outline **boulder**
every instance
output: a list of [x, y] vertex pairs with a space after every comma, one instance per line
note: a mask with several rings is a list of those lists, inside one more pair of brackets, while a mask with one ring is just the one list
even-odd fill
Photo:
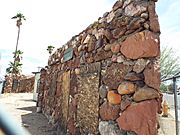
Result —
[[148, 60], [142, 59], [138, 59], [133, 67], [133, 71], [137, 73], [139, 73], [143, 71], [148, 62], [146, 61]]
[[118, 87], [118, 93], [122, 95], [127, 94], [131, 94], [135, 92], [137, 88], [137, 86], [131, 82], [129, 82], [125, 81], [127, 82], [122, 82]]
[[159, 98], [160, 96], [158, 92], [156, 92], [158, 91], [154, 89], [146, 86], [142, 87], [144, 88], [138, 88], [138, 89], [133, 96], [133, 100], [136, 102], [140, 102], [140, 101], [152, 99]]
[[116, 91], [111, 91], [113, 90], [109, 91], [108, 90], [107, 98], [110, 104], [117, 105], [121, 103], [121, 95], [120, 95], [116, 93], [114, 92]]
[[99, 113], [102, 120], [114, 120], [118, 118], [119, 117], [120, 107], [119, 105], [113, 105], [109, 103], [105, 102], [100, 106], [100, 108]]
[[155, 3], [152, 1], [148, 2], [150, 3], [148, 7], [149, 14], [150, 26], [150, 30], [152, 30], [154, 32], [160, 32], [160, 28], [158, 20], [158, 17], [155, 10]]
[[146, 101], [145, 101], [138, 103], [131, 104], [124, 112], [123, 111], [121, 115], [116, 121], [118, 122], [119, 128], [124, 130], [127, 131], [134, 131], [136, 134], [141, 135], [156, 135], [157, 133], [158, 123], [157, 118], [158, 104], [156, 100], [148, 100]]
[[99, 131], [101, 135], [126, 135], [126, 132], [119, 129], [117, 125], [114, 121], [100, 121], [99, 124]]
[[161, 89], [160, 88], [160, 70], [159, 66], [151, 63], [149, 65], [148, 63], [148, 67], [147, 65], [143, 73], [145, 78], [145, 83], [149, 86], [157, 90]]
[[158, 56], [160, 52], [159, 45], [159, 37], [157, 36], [153, 33], [149, 31], [142, 31], [144, 32], [140, 32], [126, 38], [126, 39], [122, 44], [120, 49], [123, 55], [124, 55], [128, 58], [132, 59], [145, 58], [150, 57], [154, 57]]

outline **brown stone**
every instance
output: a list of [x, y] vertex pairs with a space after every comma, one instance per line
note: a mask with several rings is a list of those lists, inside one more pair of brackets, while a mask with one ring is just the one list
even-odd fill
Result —
[[160, 28], [158, 20], [158, 17], [155, 10], [155, 3], [151, 1], [150, 0], [148, 8], [149, 14], [150, 27], [150, 31], [151, 30], [154, 32], [160, 32]]
[[88, 46], [88, 52], [90, 52], [94, 50], [95, 48], [96, 43], [96, 39], [95, 36], [92, 36], [89, 41]]
[[[77, 68], [75, 73], [75, 71], [73, 72], [71, 72], [71, 78], [72, 78], [70, 82], [70, 89], [69, 93], [73, 98], [76, 93], [77, 95], [77, 89], [78, 91], [77, 86], [77, 74], [76, 74], [78, 69]], [[60, 79], [59, 81], [61, 81]]]
[[109, 102], [110, 103], [114, 105], [117, 105], [121, 103], [121, 95], [120, 95], [116, 93], [114, 92], [116, 91], [108, 91], [107, 98]]
[[108, 90], [108, 87], [104, 85], [101, 85], [99, 89], [99, 96], [102, 98], [106, 98]]
[[117, 62], [117, 55], [113, 55], [111, 59], [112, 62]]
[[136, 102], [139, 102], [145, 100], [159, 98], [159, 92], [158, 94], [157, 90], [154, 89], [146, 86], [142, 87], [144, 88], [138, 88], [138, 89], [133, 96], [133, 100]]
[[119, 63], [123, 63], [125, 60], [124, 56], [122, 55], [121, 55], [117, 57], [117, 62]]
[[109, 58], [112, 56], [112, 52], [110, 51], [106, 52], [105, 50], [101, 49], [101, 51], [97, 52], [94, 59], [95, 59], [96, 62], [102, 60]]
[[122, 7], [123, 5], [123, 0], [120, 0], [116, 2], [113, 6], [113, 11], [117, 10], [117, 9]]
[[99, 38], [96, 43], [95, 49], [97, 49], [103, 46], [104, 42], [102, 38]]
[[143, 31], [145, 32], [140, 32], [136, 34], [126, 38], [126, 39], [121, 45], [121, 52], [128, 58], [132, 59], [136, 59], [146, 57], [153, 57], [158, 56], [160, 51], [159, 46], [159, 39], [156, 35], [149, 31]]
[[117, 43], [111, 45], [111, 51], [115, 54], [119, 52], [120, 52], [120, 44], [115, 44]]
[[157, 118], [158, 104], [156, 100], [148, 100], [146, 101], [145, 101], [138, 103], [131, 104], [121, 115], [117, 120], [119, 127], [120, 128], [126, 131], [134, 131], [136, 134], [141, 135], [156, 135], [157, 133], [157, 127], [158, 123]]
[[107, 44], [106, 46], [105, 44], [104, 50], [106, 51], [110, 51], [111, 49], [111, 44]]
[[135, 30], [141, 27], [143, 25], [141, 24], [145, 22], [145, 19], [141, 18], [134, 18], [130, 23], [128, 26], [128, 29], [133, 30]]
[[141, 16], [142, 18], [147, 19], [148, 19], [149, 16], [148, 13], [142, 13]]
[[126, 28], [120, 29], [122, 28], [116, 28], [116, 29], [112, 31], [113, 37], [117, 39], [118, 38], [119, 38], [125, 34], [126, 30]]
[[71, 98], [70, 102], [69, 103], [69, 117], [72, 117], [76, 114], [77, 110], [77, 99], [75, 98]]
[[79, 55], [78, 48], [76, 46], [73, 50], [75, 55], [78, 56]]
[[148, 62], [146, 61], [148, 60], [142, 59], [138, 59], [133, 67], [133, 71], [137, 73], [139, 73], [143, 71]]
[[148, 23], [144, 23], [143, 26], [145, 29], [149, 30], [149, 26], [150, 27]]
[[87, 35], [83, 42], [83, 44], [87, 44], [89, 41], [91, 37], [90, 35]]
[[118, 118], [119, 117], [120, 107], [119, 105], [113, 105], [106, 102], [104, 102], [100, 107], [99, 113], [102, 120], [108, 120], [106, 121], [110, 120], [114, 120]]
[[84, 33], [80, 36], [82, 37], [81, 39], [81, 43], [82, 45], [85, 39], [86, 39], [87, 35], [88, 34]]
[[160, 89], [160, 70], [158, 66], [159, 65], [152, 64], [148, 64], [148, 65], [145, 69], [143, 73], [144, 73], [145, 81], [146, 84], [151, 87], [158, 90]]
[[105, 75], [103, 78], [103, 80], [104, 84], [105, 84], [111, 89], [117, 89], [120, 83], [124, 80], [124, 76], [131, 70], [131, 67], [127, 65], [115, 63], [114, 63], [109, 67], [107, 69]]
[[107, 23], [109, 23], [113, 20], [114, 16], [115, 16], [113, 11], [111, 12], [110, 12], [106, 18], [107, 19]]
[[125, 15], [130, 16], [137, 16], [146, 11], [148, 9], [142, 5], [136, 5], [133, 3], [129, 4], [125, 9]]
[[134, 81], [138, 81], [143, 79], [143, 76], [140, 74], [136, 74], [135, 72], [131, 72], [127, 74], [124, 78], [125, 80]]
[[115, 18], [121, 17], [123, 13], [123, 9], [120, 8], [118, 9], [114, 12], [115, 14]]
[[118, 93], [122, 95], [127, 94], [131, 94], [135, 92], [137, 88], [137, 86], [131, 82], [123, 82], [119, 85], [118, 89]]
[[72, 118], [71, 117], [68, 121], [68, 123], [67, 127], [69, 131], [71, 134], [72, 135], [76, 135], [76, 130], [77, 132], [75, 120]]
[[112, 27], [117, 28], [121, 28], [122, 29], [126, 27], [127, 27], [127, 26], [131, 20], [133, 18], [126, 16], [122, 16], [118, 18], [114, 18], [111, 23], [112, 23]]
[[87, 63], [91, 63], [94, 62], [94, 58], [92, 56], [88, 58], [87, 59]]
[[121, 109], [121, 111], [123, 111], [131, 104], [132, 100], [132, 98], [128, 95], [123, 95], [122, 98], [120, 107]]
[[114, 37], [113, 36], [110, 30], [106, 29], [107, 30], [103, 30], [103, 35], [109, 40], [110, 40]]

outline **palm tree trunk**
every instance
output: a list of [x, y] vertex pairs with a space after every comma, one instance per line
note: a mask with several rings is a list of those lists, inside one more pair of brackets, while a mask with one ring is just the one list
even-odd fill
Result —
[[[16, 55], [18, 54], [16, 54], [18, 47], [19, 38], [20, 32], [20, 25], [18, 28], [18, 33], [16, 45], [14, 57], [14, 65], [15, 67]], [[14, 66], [13, 69], [14, 70]], [[14, 72], [15, 71], [13, 71], [13, 72]]]

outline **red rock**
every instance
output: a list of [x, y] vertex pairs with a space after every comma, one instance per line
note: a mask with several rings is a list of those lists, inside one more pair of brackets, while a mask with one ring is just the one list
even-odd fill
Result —
[[131, 104], [124, 112], [123, 111], [121, 115], [116, 121], [118, 122], [119, 128], [120, 128], [126, 131], [134, 131], [136, 134], [141, 135], [156, 135], [157, 133], [157, 127], [158, 123], [157, 118], [158, 104], [156, 100], [149, 100], [145, 101], [138, 103]]
[[114, 120], [118, 118], [119, 117], [120, 107], [119, 105], [112, 105], [106, 102], [104, 102], [100, 107], [99, 114], [100, 112], [100, 116], [102, 120]]
[[119, 52], [120, 52], [120, 45], [118, 44], [112, 44], [111, 47], [111, 51], [115, 54]]
[[160, 67], [159, 69], [158, 65], [152, 64], [148, 64], [148, 66], [146, 66], [146, 67], [143, 73], [144, 73], [145, 81], [146, 84], [151, 87], [157, 90], [161, 89], [160, 88]]
[[135, 92], [137, 88], [137, 86], [131, 82], [123, 82], [119, 85], [118, 89], [118, 93], [122, 95], [127, 94], [131, 94]]
[[108, 86], [110, 90], [111, 89], [117, 89], [120, 83], [124, 80], [124, 76], [132, 69], [131, 66], [126, 65], [122, 64], [114, 63], [109, 67], [108, 67], [106, 71], [104, 77], [103, 75], [103, 80], [104, 84]]
[[136, 102], [140, 102], [140, 101], [152, 99], [159, 98], [160, 97], [158, 92], [156, 92], [158, 91], [154, 89], [146, 86], [142, 87], [144, 88], [138, 88], [138, 89], [133, 96], [133, 100]]
[[128, 58], [132, 59], [136, 59], [146, 57], [154, 57], [158, 56], [160, 52], [159, 45], [159, 39], [156, 35], [149, 31], [143, 31], [145, 32], [140, 32], [136, 34], [126, 38], [126, 40], [122, 43], [121, 47], [121, 51], [123, 55], [124, 55]]
[[150, 30], [152, 30], [154, 32], [160, 32], [160, 28], [158, 20], [158, 17], [155, 10], [155, 3], [151, 1], [152, 2], [149, 2], [148, 10], [149, 12], [150, 28]]
[[107, 98], [109, 102], [110, 103], [114, 105], [120, 104], [121, 102], [121, 95], [118, 94], [113, 91], [108, 91]]

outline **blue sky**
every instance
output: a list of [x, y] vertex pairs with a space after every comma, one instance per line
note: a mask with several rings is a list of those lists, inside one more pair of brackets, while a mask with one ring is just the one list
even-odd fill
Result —
[[[17, 33], [17, 28], [15, 25], [15, 20], [9, 19], [18, 12], [22, 13], [27, 17], [27, 21], [23, 22], [20, 37], [19, 45], [19, 49], [24, 52], [23, 57], [23, 74], [30, 74], [34, 71], [37, 71], [37, 67], [41, 67], [47, 65], [48, 55], [46, 49], [48, 45], [52, 45], [58, 48], [62, 45], [66, 43], [71, 37], [79, 33], [89, 25], [95, 21], [107, 11], [110, 11], [112, 6], [116, 0], [90, 0], [92, 1], [78, 0], [74, 1], [70, 0], [63, 1], [55, 0], [30, 0], [32, 1], [26, 0], [21, 1], [19, 0], [8, 0], [0, 2], [1, 7], [0, 8], [1, 19], [0, 32], [0, 47], [1, 59], [0, 64], [1, 68], [0, 74], [5, 74], [5, 70], [8, 66], [9, 61], [12, 61], [12, 53], [15, 48]], [[176, 50], [176, 55], [180, 56], [180, 46], [179, 48], [180, 40], [180, 0], [159, 0], [156, 4], [156, 8], [159, 18], [161, 30], [161, 46], [169, 46]]]

